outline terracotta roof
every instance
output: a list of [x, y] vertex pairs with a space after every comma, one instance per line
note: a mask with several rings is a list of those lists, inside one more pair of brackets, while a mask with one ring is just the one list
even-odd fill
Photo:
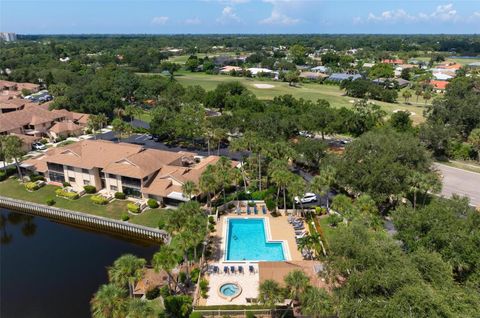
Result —
[[86, 125], [89, 117], [90, 115], [82, 113], [75, 112], [69, 111], [65, 109], [55, 109], [51, 111], [57, 114], [59, 114], [70, 120], [82, 125]]
[[19, 98], [13, 98], [10, 96], [0, 96], [0, 109], [16, 109], [20, 108], [24, 106], [28, 103], [30, 103], [29, 101]]
[[435, 67], [437, 68], [453, 70], [458, 70], [462, 68], [462, 65], [458, 63], [443, 63]]
[[431, 79], [430, 84], [432, 84], [434, 88], [442, 90], [445, 90], [447, 86], [450, 83], [447, 81], [436, 80], [432, 80]]
[[47, 159], [51, 156], [61, 151], [63, 149], [61, 148], [49, 148], [45, 153], [37, 157], [32, 158], [25, 160], [21, 163], [21, 166], [29, 169], [30, 170], [38, 172], [45, 173], [48, 171], [47, 163]]
[[78, 131], [82, 129], [82, 127], [76, 124], [71, 121], [63, 121], [61, 122], [56, 123], [48, 130], [50, 131], [59, 134], [59, 133], [68, 132], [74, 132]]
[[386, 59], [382, 60], [382, 63], [391, 64], [404, 64], [405, 62], [404, 60], [400, 59]]
[[137, 282], [134, 288], [133, 293], [135, 295], [144, 295], [147, 291], [152, 289], [156, 287], [162, 287], [168, 284], [168, 278], [169, 280], [168, 274], [164, 271], [155, 272], [153, 269], [144, 269], [143, 274], [143, 278]]
[[41, 137], [29, 136], [30, 135], [17, 134], [13, 133], [9, 135], [11, 135], [15, 136], [21, 139], [22, 141], [23, 142], [29, 144], [33, 143], [41, 139]]
[[302, 261], [296, 261], [274, 262], [258, 262], [260, 284], [267, 280], [273, 280], [277, 282], [281, 285], [284, 285], [284, 277], [289, 273], [294, 270], [300, 270], [304, 272], [310, 278], [310, 282], [313, 286], [323, 288], [328, 288], [328, 284], [326, 282], [322, 281], [317, 272], [322, 266], [321, 262], [315, 261], [304, 260]]
[[11, 131], [22, 127], [29, 124], [35, 124], [51, 122], [62, 118], [62, 116], [51, 112], [40, 107], [36, 105], [32, 105], [28, 107], [21, 110], [16, 111], [2, 114], [0, 114], [0, 132]]

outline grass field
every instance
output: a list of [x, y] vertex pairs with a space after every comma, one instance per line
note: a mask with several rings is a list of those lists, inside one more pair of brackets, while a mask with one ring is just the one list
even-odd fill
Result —
[[[270, 80], [262, 80], [240, 77], [236, 78], [225, 75], [211, 75], [203, 73], [194, 73], [182, 71], [175, 75], [176, 80], [180, 83], [186, 86], [195, 85], [199, 85], [208, 90], [214, 90], [218, 84], [230, 81], [239, 81], [255, 94], [259, 99], [270, 100], [277, 96], [290, 94], [297, 98], [316, 101], [318, 99], [325, 99], [334, 107], [352, 107], [354, 99], [348, 96], [344, 96], [344, 92], [336, 85], [323, 85], [315, 83], [308, 83], [300, 84], [296, 87], [289, 86], [288, 83]], [[412, 113], [412, 118], [415, 123], [419, 123], [424, 121], [423, 115], [424, 105], [422, 98], [417, 104], [415, 95], [411, 100], [411, 105], [404, 103], [400, 93], [397, 103], [388, 103], [376, 101], [374, 102], [381, 106], [387, 113], [391, 113], [396, 110], [406, 110]], [[255, 87], [255, 84], [269, 84], [275, 86], [272, 88], [264, 89]], [[154, 75], [151, 73], [139, 73], [143, 75]]]
[[[112, 201], [106, 205], [98, 205], [93, 203], [90, 199], [90, 195], [85, 195], [76, 200], [70, 200], [56, 196], [55, 191], [58, 187], [51, 185], [47, 185], [34, 192], [29, 192], [25, 190], [24, 185], [17, 180], [13, 179], [9, 179], [4, 181], [0, 182], [0, 195], [8, 197], [28, 201], [41, 204], [46, 204], [47, 199], [54, 199], [56, 202], [55, 207], [67, 209], [118, 220], [120, 220], [122, 215], [127, 212], [127, 201], [121, 200], [116, 200]], [[129, 222], [147, 226], [157, 228], [160, 220], [164, 218], [168, 210], [158, 209], [147, 210], [138, 215], [129, 214], [130, 218]]]

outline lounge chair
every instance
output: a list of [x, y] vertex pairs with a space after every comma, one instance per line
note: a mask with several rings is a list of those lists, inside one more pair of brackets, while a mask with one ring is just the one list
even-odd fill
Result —
[[253, 274], [254, 272], [255, 274], [255, 270], [254, 267], [251, 265], [249, 265], [249, 273]]
[[238, 266], [238, 271], [240, 274], [244, 274], [243, 267], [244, 266]]
[[262, 211], [265, 216], [267, 213], [266, 207], [264, 206], [262, 206]]
[[306, 232], [299, 235], [296, 235], [296, 238], [302, 238], [306, 236]]
[[256, 204], [254, 207], [254, 214], [257, 215], [258, 214], [258, 210]]
[[251, 206], [247, 205], [247, 215], [250, 215], [250, 207]]
[[224, 270], [223, 268], [224, 274], [229, 274], [229, 270], [228, 266], [224, 266]]
[[306, 228], [303, 226], [295, 226], [294, 229], [296, 231], [303, 230]]
[[236, 272], [235, 270], [235, 266], [230, 266], [230, 271], [232, 274]]
[[219, 272], [219, 267], [217, 266], [213, 266], [213, 272], [214, 274], [218, 274]]
[[236, 210], [236, 214], [239, 215], [241, 214], [241, 209], [238, 207]]

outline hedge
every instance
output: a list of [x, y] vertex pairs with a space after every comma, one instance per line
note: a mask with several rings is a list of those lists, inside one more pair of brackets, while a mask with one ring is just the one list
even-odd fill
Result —
[[25, 184], [25, 186], [26, 190], [31, 191], [35, 191], [39, 189], [40, 188], [38, 184], [34, 182], [29, 182]]
[[65, 198], [74, 200], [79, 198], [79, 194], [74, 192], [68, 192], [63, 189], [59, 188], [61, 189], [57, 189], [55, 192], [57, 196], [63, 197]]
[[126, 198], [126, 195], [122, 192], [116, 192], [114, 196], [115, 196], [116, 199], [120, 199], [122, 200]]
[[133, 203], [128, 203], [127, 206], [128, 211], [132, 212], [133, 213], [140, 213], [140, 207], [137, 205]]
[[96, 187], [91, 185], [86, 185], [83, 187], [86, 193], [91, 194], [95, 193], [96, 191]]
[[150, 198], [150, 199], [147, 200], [147, 204], [150, 208], [155, 209], [153, 208], [158, 208], [159, 206], [158, 202], [155, 200]]
[[90, 198], [93, 203], [100, 205], [106, 205], [109, 201], [109, 200], [99, 195], [95, 195]]

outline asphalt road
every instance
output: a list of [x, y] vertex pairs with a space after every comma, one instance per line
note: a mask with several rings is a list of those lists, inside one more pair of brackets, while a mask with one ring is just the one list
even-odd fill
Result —
[[435, 166], [440, 171], [443, 176], [443, 184], [442, 195], [446, 197], [451, 197], [452, 194], [456, 194], [469, 197], [471, 205], [476, 206], [480, 206], [480, 173], [476, 173], [456, 168], [441, 164], [436, 163]]

